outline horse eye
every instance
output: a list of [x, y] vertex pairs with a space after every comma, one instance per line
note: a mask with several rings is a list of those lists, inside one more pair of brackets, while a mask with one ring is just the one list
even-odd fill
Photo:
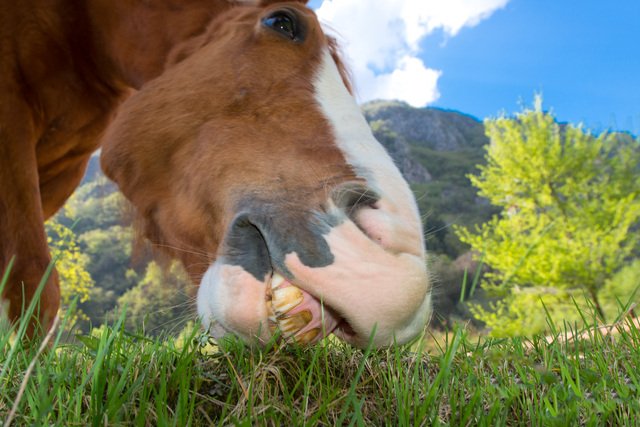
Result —
[[284, 10], [280, 10], [269, 15], [262, 20], [263, 25], [272, 29], [284, 36], [294, 41], [299, 41], [301, 39], [296, 17], [293, 13]]

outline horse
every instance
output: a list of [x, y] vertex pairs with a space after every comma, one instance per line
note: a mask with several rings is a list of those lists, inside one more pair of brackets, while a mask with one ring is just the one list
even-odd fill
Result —
[[[412, 191], [383, 147], [375, 140], [354, 98], [352, 86], [334, 39], [326, 35], [306, 0], [192, 0], [120, 1], [94, 0], [87, 2], [28, 0], [17, 2], [4, 1], [0, 24], [0, 217], [0, 268], [4, 269], [15, 259], [3, 297], [9, 303], [8, 316], [13, 322], [20, 318], [23, 306], [31, 301], [50, 260], [43, 223], [59, 209], [81, 181], [90, 154], [101, 147], [101, 166], [134, 208], [138, 230], [162, 254], [180, 260], [197, 288], [197, 310], [203, 323], [215, 337], [232, 332], [248, 342], [266, 342], [281, 329], [302, 343], [313, 343], [331, 332], [356, 347], [408, 342], [423, 331], [431, 312], [431, 288], [426, 268], [422, 224]], [[32, 334], [47, 330], [59, 308], [59, 285], [55, 271], [43, 286]]]

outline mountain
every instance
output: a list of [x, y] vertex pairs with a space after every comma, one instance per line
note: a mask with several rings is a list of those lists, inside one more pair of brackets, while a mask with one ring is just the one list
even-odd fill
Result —
[[453, 111], [431, 108], [414, 108], [403, 102], [397, 101], [373, 101], [363, 105], [363, 111], [370, 124], [381, 121], [386, 123], [390, 130], [400, 135], [410, 143], [441, 151], [455, 151], [467, 148], [480, 148], [488, 142], [482, 122], [472, 116]]
[[478, 197], [467, 176], [477, 172], [477, 165], [484, 163], [484, 147], [489, 141], [485, 134], [483, 122], [471, 116], [458, 112], [432, 108], [415, 108], [398, 101], [373, 101], [363, 105], [362, 110], [376, 137], [385, 147], [413, 189], [425, 221], [427, 248], [432, 252], [443, 254], [454, 259], [466, 251], [467, 247], [459, 241], [451, 229], [452, 225], [472, 225], [488, 220], [495, 211], [484, 199]]

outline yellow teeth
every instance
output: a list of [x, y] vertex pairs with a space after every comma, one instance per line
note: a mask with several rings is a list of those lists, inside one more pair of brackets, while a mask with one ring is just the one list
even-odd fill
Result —
[[276, 316], [279, 317], [285, 314], [303, 302], [304, 296], [301, 290], [293, 286], [289, 286], [272, 290], [272, 305]]
[[310, 323], [312, 319], [312, 313], [308, 310], [304, 310], [300, 312], [283, 318], [279, 320], [279, 327], [285, 337], [293, 335], [302, 329]]
[[303, 303], [304, 299], [304, 293], [300, 289], [288, 282], [284, 277], [275, 272], [272, 277], [270, 285], [267, 291], [267, 300], [269, 327], [272, 332], [279, 330], [284, 338], [288, 338], [293, 337], [297, 341], [304, 344], [312, 342], [319, 334], [319, 329], [315, 328], [296, 336], [304, 328], [313, 320], [313, 316], [310, 310], [303, 310], [298, 313], [293, 314], [289, 314], [293, 309]]
[[270, 286], [271, 290], [275, 290], [276, 289], [286, 281], [284, 277], [278, 273], [274, 273], [272, 277], [271, 283]]
[[308, 344], [314, 341], [319, 334], [320, 332], [320, 328], [313, 328], [300, 335], [296, 336], [295, 335], [295, 339], [298, 343], [303, 344]]

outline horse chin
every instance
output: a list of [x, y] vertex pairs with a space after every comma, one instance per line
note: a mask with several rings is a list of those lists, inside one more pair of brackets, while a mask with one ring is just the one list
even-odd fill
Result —
[[206, 271], [200, 283], [197, 296], [197, 305], [198, 313], [203, 324], [215, 338], [220, 338], [227, 333], [234, 333], [248, 343], [256, 343], [267, 342], [271, 336], [268, 326], [268, 312], [266, 303], [267, 287], [267, 277], [263, 280], [259, 280], [240, 266], [226, 263], [225, 259], [220, 257]]

